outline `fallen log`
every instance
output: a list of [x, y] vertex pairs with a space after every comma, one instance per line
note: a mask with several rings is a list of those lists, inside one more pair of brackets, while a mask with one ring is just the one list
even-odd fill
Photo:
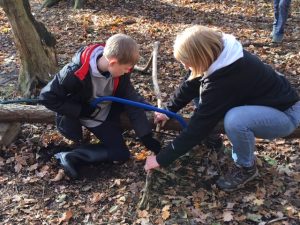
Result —
[[[41, 105], [30, 105], [10, 104], [5, 105], [0, 105], [0, 122], [4, 123], [11, 122], [11, 123], [15, 122], [38, 123], [54, 123], [55, 119], [55, 113], [49, 110]], [[165, 130], [179, 131], [183, 129], [180, 124], [177, 120], [172, 119], [167, 121], [167, 122], [163, 128]], [[132, 129], [128, 118], [124, 113], [121, 118], [122, 127], [125, 129]], [[300, 127], [298, 127], [293, 133], [285, 138], [300, 138]], [[149, 120], [152, 124], [154, 129], [155, 127], [153, 120], [153, 112], [147, 112], [147, 116]], [[224, 133], [224, 128], [222, 123], [220, 123], [216, 126], [215, 130]], [[189, 122], [189, 118], [184, 118], [187, 123]]]

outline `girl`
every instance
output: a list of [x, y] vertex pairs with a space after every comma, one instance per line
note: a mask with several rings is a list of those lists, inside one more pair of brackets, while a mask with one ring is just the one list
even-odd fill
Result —
[[[254, 153], [255, 147], [255, 137], [270, 139], [287, 136], [295, 130], [300, 122], [300, 103], [298, 94], [283, 75], [273, 70], [270, 66], [265, 64], [257, 57], [243, 49], [241, 43], [232, 36], [204, 26], [196, 25], [185, 30], [177, 36], [174, 46], [174, 57], [191, 71], [189, 78], [176, 91], [167, 106], [168, 110], [175, 112], [179, 111], [193, 99], [199, 95], [199, 106], [194, 112], [186, 129], [171, 143], [156, 156], [148, 156], [145, 166], [145, 171], [161, 166], [166, 166], [201, 142], [211, 132], [218, 122], [224, 119], [225, 132], [232, 144], [232, 157], [235, 165], [228, 173], [217, 180], [217, 185], [225, 191], [232, 191], [242, 187], [249, 181], [256, 177], [258, 173], [256, 166]], [[155, 122], [162, 122], [168, 119], [164, 114], [156, 113]], [[199, 80], [196, 86], [195, 79]]]

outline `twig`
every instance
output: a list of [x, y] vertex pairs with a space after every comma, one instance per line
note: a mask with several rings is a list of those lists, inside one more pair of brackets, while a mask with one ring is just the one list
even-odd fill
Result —
[[9, 77], [11, 78], [7, 78], [1, 81], [0, 84], [0, 85], [4, 85], [12, 80], [16, 79], [14, 78], [16, 77]]
[[142, 210], [146, 209], [149, 201], [150, 191], [151, 187], [150, 185], [152, 182], [152, 172], [151, 170], [147, 172], [145, 185], [142, 191], [143, 192], [140, 202], [138, 204], [138, 209]]
[[276, 218], [267, 222], [266, 225], [269, 224], [283, 220], [285, 220], [289, 218], [287, 217], [278, 217], [280, 218]]
[[45, 185], [43, 183], [42, 192], [42, 199], [44, 199], [45, 189]]
[[146, 73], [150, 66], [153, 58], [153, 54], [152, 54], [147, 63], [145, 66], [141, 66], [137, 65], [134, 66], [134, 70], [141, 72]]
[[252, 45], [256, 47], [258, 47], [271, 46], [272, 44], [273, 43], [268, 43], [256, 42], [252, 42], [248, 41], [244, 43], [242, 43], [243, 48], [244, 47], [248, 47]]
[[159, 135], [165, 135], [173, 137], [177, 137], [178, 135], [165, 132], [160, 131], [156, 131], [155, 129], [154, 133], [157, 133]]

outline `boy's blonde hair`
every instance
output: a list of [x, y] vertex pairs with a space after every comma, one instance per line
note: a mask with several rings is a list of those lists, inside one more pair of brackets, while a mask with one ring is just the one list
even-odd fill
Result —
[[223, 49], [222, 34], [221, 32], [214, 29], [199, 25], [195, 25], [188, 28], [178, 35], [177, 36], [174, 45], [174, 55], [177, 60], [183, 63], [188, 65], [192, 68], [192, 72], [189, 79], [192, 79], [201, 76], [219, 56]]
[[107, 59], [113, 58], [117, 59], [119, 64], [129, 64], [133, 66], [134, 65], [138, 62], [139, 58], [139, 49], [137, 44], [135, 40], [133, 40], [130, 36], [123, 34], [116, 34], [112, 36], [106, 41], [106, 43], [103, 54]]

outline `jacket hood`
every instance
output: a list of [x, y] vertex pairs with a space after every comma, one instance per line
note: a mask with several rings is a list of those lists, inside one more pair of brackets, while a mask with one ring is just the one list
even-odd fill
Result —
[[85, 47], [80, 47], [82, 48], [79, 48], [77, 52], [76, 52], [72, 58], [72, 62], [76, 64], [81, 65], [80, 58], [81, 54]]
[[91, 55], [90, 60], [90, 70], [93, 76], [99, 77], [103, 76], [99, 71], [97, 65], [97, 60], [99, 56], [100, 58], [103, 54], [104, 48], [103, 46], [98, 46], [100, 47], [95, 48]]
[[208, 76], [218, 70], [231, 64], [239, 59], [243, 57], [243, 48], [240, 42], [232, 35], [223, 33], [223, 37], [222, 38], [224, 46], [223, 50], [219, 56], [211, 65], [205, 73], [205, 76]]

